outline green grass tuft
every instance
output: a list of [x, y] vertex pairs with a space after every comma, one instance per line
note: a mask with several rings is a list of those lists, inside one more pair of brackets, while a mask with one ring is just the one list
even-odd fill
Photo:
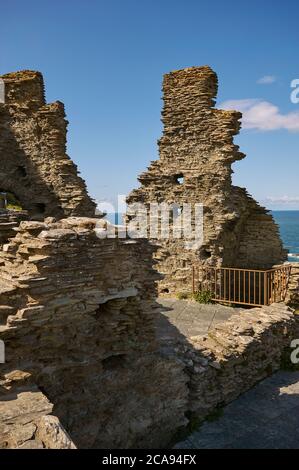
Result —
[[213, 295], [212, 292], [208, 291], [209, 290], [205, 290], [203, 291], [199, 291], [192, 294], [192, 298], [197, 302], [203, 304], [207, 304], [212, 303], [212, 299]]
[[186, 292], [178, 292], [176, 295], [177, 299], [180, 300], [185, 300], [189, 298], [190, 298], [190, 293]]

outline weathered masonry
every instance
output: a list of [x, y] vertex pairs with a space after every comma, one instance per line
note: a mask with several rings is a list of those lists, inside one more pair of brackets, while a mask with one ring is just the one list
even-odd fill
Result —
[[247, 268], [266, 269], [285, 260], [286, 254], [283, 250], [277, 227], [271, 215], [248, 195], [245, 189], [233, 186], [231, 178], [233, 163], [246, 157], [233, 142], [233, 137], [239, 132], [241, 113], [234, 111], [226, 111], [214, 108], [217, 91], [217, 75], [208, 67], [193, 67], [165, 74], [163, 83], [164, 103], [162, 118], [164, 125], [163, 135], [159, 142], [159, 150], [160, 158], [152, 163], [146, 172], [140, 175], [141, 187], [133, 191], [128, 198], [128, 203], [141, 202], [146, 204], [167, 202], [171, 204], [200, 203], [204, 204], [204, 242], [200, 249], [194, 251], [185, 249], [185, 244], [183, 239], [157, 240], [159, 247], [156, 256], [158, 269], [164, 276], [159, 285], [160, 293], [172, 293], [180, 291], [191, 285], [191, 264], [214, 266], [226, 266]]
[[83, 180], [78, 176], [76, 167], [65, 153], [66, 122], [62, 103], [45, 104], [43, 82], [41, 73], [27, 71], [4, 75], [6, 102], [0, 104], [0, 192], [13, 193], [24, 211], [0, 209], [0, 339], [5, 345], [5, 364], [0, 364], [0, 448], [88, 447], [105, 448], [130, 447], [155, 447], [167, 444], [177, 428], [186, 423], [185, 412], [188, 392], [182, 362], [162, 356], [155, 338], [156, 292], [155, 282], [158, 275], [153, 269], [152, 247], [146, 240], [100, 239], [96, 232], [105, 229], [106, 222], [94, 217], [95, 204], [88, 195]]
[[52, 216], [60, 218], [66, 216], [82, 216], [93, 217], [95, 212], [95, 204], [87, 193], [85, 183], [78, 175], [76, 166], [66, 154], [66, 140], [67, 122], [65, 118], [64, 105], [58, 101], [49, 105], [45, 102], [43, 77], [39, 72], [27, 71], [22, 71], [1, 76], [5, 85], [5, 103], [0, 105], [0, 192], [9, 192], [15, 195], [23, 209], [27, 210], [32, 219], [41, 219], [48, 216]]
[[[65, 153], [66, 123], [62, 103], [45, 105], [42, 76], [37, 72], [20, 72], [4, 76], [6, 87], [6, 104], [0, 103], [0, 191], [14, 194], [24, 211], [0, 209], [0, 339], [5, 346], [5, 363], [0, 363], [0, 448], [156, 448], [170, 445], [176, 431], [187, 424], [190, 416], [201, 419], [220, 405], [229, 401], [279, 367], [285, 349], [298, 334], [297, 317], [292, 310], [280, 304], [237, 315], [202, 337], [185, 338], [181, 334], [176, 348], [157, 342], [156, 321], [162, 310], [156, 300], [158, 275], [153, 258], [157, 249], [158, 268], [166, 273], [164, 284], [170, 291], [183, 282], [192, 259], [232, 264], [235, 250], [241, 263], [258, 263], [252, 248], [262, 249], [262, 236], [269, 235], [269, 248], [259, 253], [264, 267], [284, 256], [273, 219], [240, 189], [232, 187], [230, 182], [231, 162], [242, 157], [232, 143], [232, 135], [237, 131], [239, 114], [214, 110], [211, 106], [216, 90], [216, 76], [209, 68], [196, 68], [168, 75], [165, 80], [165, 119], [168, 124], [161, 142], [161, 160], [153, 165], [136, 197], [143, 193], [147, 202], [155, 197], [171, 201], [178, 196], [184, 201], [204, 198], [206, 223], [205, 246], [197, 253], [184, 251], [179, 242], [170, 241], [159, 247], [143, 239], [103, 238], [97, 236], [108, 228], [108, 222], [94, 217], [94, 205], [75, 166]], [[298, 272], [291, 281], [290, 302], [298, 301]], [[248, 254], [242, 247], [245, 242], [250, 247]], [[249, 220], [255, 231], [246, 230]], [[178, 183], [181, 173], [185, 179], [182, 185]]]
[[[153, 447], [167, 444], [175, 430], [186, 422], [184, 415], [187, 398], [186, 379], [182, 365], [173, 359], [160, 356], [155, 338], [154, 320], [157, 312], [155, 285], [156, 272], [152, 270], [152, 248], [147, 242], [112, 239], [99, 239], [95, 232], [95, 225], [100, 230], [106, 222], [92, 218], [67, 218], [55, 223], [47, 219], [43, 222], [22, 221], [16, 234], [0, 253], [0, 337], [6, 345], [6, 363], [0, 367], [0, 404], [3, 399], [7, 406], [2, 405], [4, 423], [0, 421], [0, 444], [9, 446], [18, 429], [11, 417], [12, 397], [39, 387], [52, 404], [53, 413], [61, 422], [77, 446], [101, 448], [134, 447]], [[34, 395], [28, 393], [27, 412], [35, 416]], [[10, 416], [6, 423], [5, 416]]]

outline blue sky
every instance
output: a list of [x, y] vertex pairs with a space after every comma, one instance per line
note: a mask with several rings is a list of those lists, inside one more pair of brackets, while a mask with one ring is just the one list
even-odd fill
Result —
[[136, 176], [146, 168], [150, 161], [157, 158], [156, 140], [161, 136], [161, 90], [162, 74], [189, 66], [209, 64], [217, 73], [219, 78], [219, 92], [217, 104], [234, 105], [245, 110], [245, 127], [235, 140], [248, 157], [234, 165], [234, 184], [246, 187], [253, 196], [273, 209], [299, 209], [298, 176], [299, 105], [291, 102], [291, 80], [299, 79], [298, 40], [299, 1], [295, 0], [208, 1], [204, 0], [25, 0], [12, 0], [1, 4], [0, 57], [0, 74], [23, 69], [39, 70], [44, 74], [48, 103], [59, 99], [65, 103], [69, 124], [68, 153], [78, 165], [92, 195], [98, 200], [113, 200], [117, 194], [126, 194], [137, 185]]

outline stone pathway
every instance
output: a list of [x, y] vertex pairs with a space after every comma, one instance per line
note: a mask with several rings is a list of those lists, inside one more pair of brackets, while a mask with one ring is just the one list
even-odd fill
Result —
[[207, 421], [201, 426], [184, 441], [176, 445], [175, 448], [184, 449], [290, 449], [299, 449], [299, 372], [289, 372], [281, 371], [263, 381], [223, 409], [223, 414], [214, 421]]
[[239, 309], [216, 304], [201, 304], [194, 302], [169, 298], [159, 298], [158, 301], [161, 306], [161, 314], [157, 320], [157, 327], [158, 337], [169, 336], [175, 337], [182, 336], [188, 337], [206, 334], [209, 330], [217, 324], [227, 320], [232, 314], [237, 312]]
[[[237, 449], [257, 449], [261, 448], [278, 449], [299, 449], [299, 372], [291, 372], [281, 371], [266, 379], [225, 407], [221, 416], [213, 421], [206, 421], [184, 441], [177, 444], [174, 448], [185, 449], [216, 449], [220, 448]], [[170, 355], [178, 342], [187, 342], [189, 337], [206, 334], [213, 326], [227, 320], [232, 314], [242, 310], [215, 304], [204, 305], [193, 302], [166, 298], [159, 299], [161, 314], [157, 316], [157, 335], [161, 345], [161, 350]]]

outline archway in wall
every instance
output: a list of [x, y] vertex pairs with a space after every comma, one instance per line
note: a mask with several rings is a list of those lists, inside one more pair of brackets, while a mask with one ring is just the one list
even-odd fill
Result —
[[16, 195], [10, 191], [8, 191], [2, 188], [0, 188], [0, 209], [7, 209], [12, 210], [19, 211], [23, 210], [22, 204]]

